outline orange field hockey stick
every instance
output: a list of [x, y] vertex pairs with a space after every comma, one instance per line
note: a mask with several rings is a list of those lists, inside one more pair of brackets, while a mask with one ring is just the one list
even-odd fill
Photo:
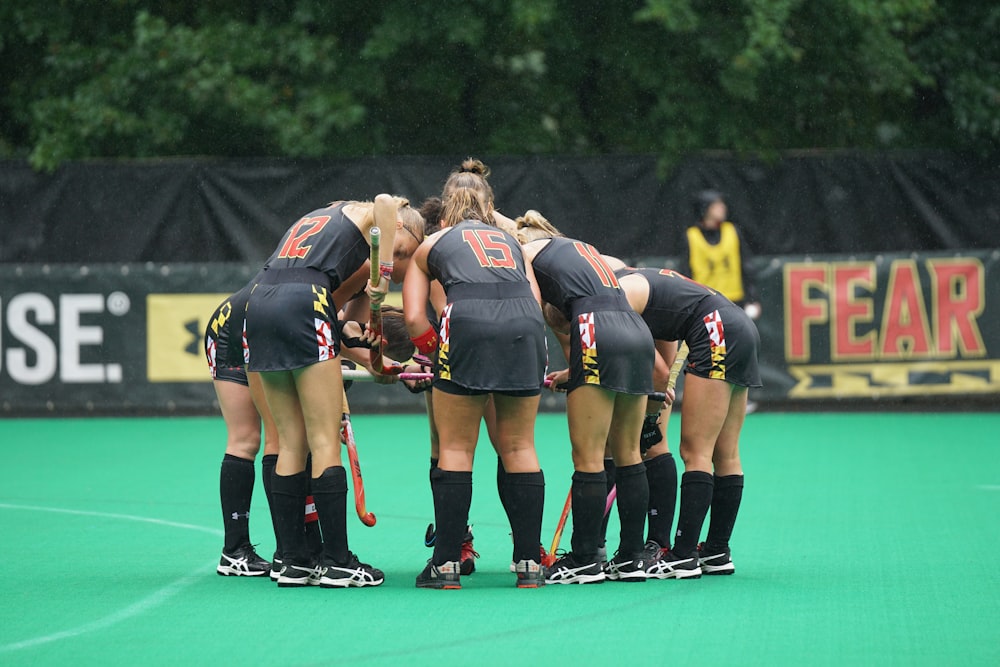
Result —
[[345, 390], [343, 401], [343, 414], [341, 438], [347, 448], [348, 455], [352, 478], [352, 482], [356, 511], [361, 522], [365, 525], [371, 527], [376, 524], [376, 515], [366, 510], [365, 490], [359, 462], [358, 454], [351, 423], [349, 404]]

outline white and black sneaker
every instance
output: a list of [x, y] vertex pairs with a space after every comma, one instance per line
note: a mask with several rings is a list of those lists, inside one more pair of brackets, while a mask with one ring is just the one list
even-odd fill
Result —
[[698, 559], [697, 552], [692, 556], [685, 558], [678, 557], [671, 551], [661, 552], [660, 559], [647, 567], [647, 577], [659, 579], [675, 579], [700, 578], [702, 574]]
[[595, 559], [594, 561], [581, 563], [577, 561], [572, 553], [567, 553], [552, 564], [548, 569], [546, 584], [586, 584], [603, 583], [607, 578], [600, 562]]
[[641, 554], [635, 558], [616, 553], [613, 559], [608, 562], [606, 570], [607, 579], [612, 581], [635, 582], [644, 582], [648, 577], [646, 570], [646, 564]]
[[698, 560], [703, 574], [708, 575], [732, 575], [736, 570], [731, 558], [731, 552], [728, 548], [724, 549], [708, 549], [704, 543], [698, 545]]
[[322, 588], [336, 588], [378, 586], [384, 582], [384, 572], [368, 564], [361, 562], [353, 552], [348, 552], [348, 561], [344, 564], [339, 564], [328, 562], [321, 566], [319, 584]]
[[645, 544], [643, 550], [643, 556], [645, 563], [648, 578], [659, 578], [657, 579], [667, 578], [660, 570], [659, 564], [665, 554], [670, 550], [663, 547], [657, 542], [653, 540], [648, 540]]
[[247, 544], [240, 547], [231, 553], [223, 552], [216, 572], [222, 576], [244, 576], [255, 577], [268, 575], [271, 570], [271, 564], [256, 553], [253, 545]]
[[275, 582], [277, 582], [281, 570], [283, 566], [282, 560], [278, 552], [275, 551], [272, 558], [270, 573], [270, 579]]
[[285, 562], [284, 563], [277, 579], [277, 585], [280, 587], [293, 587], [316, 586], [320, 584], [321, 570], [320, 566], [311, 564], [307, 565], [299, 565]]

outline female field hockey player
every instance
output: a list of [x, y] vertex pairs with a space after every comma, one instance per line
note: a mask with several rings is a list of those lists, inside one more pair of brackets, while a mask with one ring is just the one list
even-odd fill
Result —
[[[621, 286], [657, 341], [685, 340], [689, 348], [682, 408], [680, 454], [686, 468], [681, 480], [680, 508], [673, 546], [653, 564], [650, 575], [660, 578], [691, 578], [706, 574], [730, 574], [734, 572], [729, 543], [741, 502], [744, 477], [739, 455], [739, 435], [745, 419], [748, 387], [762, 387], [758, 366], [759, 335], [755, 325], [745, 311], [720, 294], [672, 270], [628, 269], [616, 272]], [[704, 519], [711, 508], [711, 520], [706, 540], [699, 553], [698, 542]]]
[[[279, 451], [272, 484], [277, 528], [281, 537], [283, 564], [278, 580], [279, 586], [302, 586], [312, 584], [328, 587], [372, 586], [381, 584], [385, 577], [381, 571], [360, 561], [348, 548], [346, 517], [347, 475], [341, 461], [340, 427], [343, 404], [343, 383], [338, 330], [335, 324], [338, 309], [331, 296], [344, 280], [360, 268], [370, 254], [368, 231], [375, 225], [381, 232], [380, 282], [369, 286], [369, 296], [379, 304], [386, 294], [389, 279], [400, 280], [423, 232], [423, 220], [406, 200], [382, 194], [372, 203], [341, 201], [309, 213], [292, 225], [267, 263], [249, 298], [245, 322], [247, 370], [261, 373], [264, 394], [278, 429]], [[309, 483], [306, 472], [306, 456], [312, 454], [312, 491], [325, 543], [321, 564], [313, 566], [298, 526]], [[396, 235], [397, 227], [405, 227], [410, 233]]]
[[[494, 194], [488, 180], [490, 169], [482, 161], [469, 157], [450, 173], [444, 184], [441, 197], [429, 197], [422, 205], [420, 211], [425, 220], [425, 238], [440, 230], [442, 222], [443, 198], [460, 188], [470, 188], [482, 194], [488, 204], [494, 206]], [[509, 516], [505, 494], [506, 484], [506, 473], [497, 445], [495, 406], [491, 396], [486, 403], [484, 420], [491, 443], [497, 452], [497, 488], [501, 502]], [[480, 555], [474, 550], [472, 529], [469, 525], [462, 545], [461, 560], [461, 572], [463, 576], [472, 574], [475, 570], [475, 560]], [[438, 281], [432, 281], [428, 309], [430, 320], [435, 323], [447, 302], [444, 290]], [[431, 471], [437, 466], [439, 454], [438, 435], [434, 426], [432, 391], [427, 391], [425, 400], [430, 426], [431, 455]], [[513, 235], [516, 230], [516, 222], [498, 212], [494, 207], [492, 212], [493, 222], [501, 229]], [[436, 537], [431, 523], [425, 536], [425, 545], [432, 548]], [[511, 561], [511, 572], [515, 570], [515, 561]]]
[[250, 540], [249, 514], [255, 478], [254, 462], [260, 449], [262, 420], [264, 427], [264, 462], [261, 470], [270, 507], [269, 481], [270, 470], [267, 466], [277, 452], [277, 434], [263, 398], [259, 377], [254, 374], [248, 376], [243, 365], [242, 330], [245, 307], [253, 281], [222, 302], [209, 318], [204, 337], [205, 351], [216, 394], [227, 432], [226, 448], [220, 471], [220, 497], [224, 527], [224, 545], [217, 573], [227, 576], [267, 576], [272, 564], [258, 555]]
[[[263, 394], [259, 373], [247, 373], [244, 366], [242, 336], [246, 303], [256, 279], [223, 301], [208, 320], [204, 341], [205, 351], [217, 398], [227, 431], [227, 445], [220, 472], [220, 495], [225, 535], [223, 552], [216, 572], [226, 576], [261, 576], [269, 574], [276, 581], [281, 567], [281, 547], [278, 534], [275, 529], [276, 548], [272, 564], [257, 554], [249, 536], [249, 513], [255, 480], [254, 461], [260, 449], [262, 427], [264, 435], [264, 454], [261, 464], [263, 486], [274, 525], [271, 482], [278, 452], [277, 430]], [[399, 308], [383, 307], [383, 332], [387, 341], [385, 354], [392, 359], [407, 359], [413, 351]], [[322, 543], [316, 513], [305, 509], [303, 525], [311, 554], [321, 555]], [[339, 303], [342, 295], [364, 290], [369, 274], [367, 263], [343, 284], [333, 298]], [[371, 345], [359, 322], [338, 322], [347, 340], [357, 339], [359, 348]], [[358, 364], [367, 365], [369, 354], [352, 354]], [[312, 498], [307, 498], [306, 509], [313, 505]], [[368, 314], [366, 297], [364, 315]]]
[[[545, 482], [534, 447], [534, 427], [545, 369], [545, 327], [530, 269], [525, 263], [517, 240], [493, 225], [492, 206], [480, 188], [456, 187], [443, 198], [442, 230], [427, 238], [415, 253], [403, 285], [404, 312], [413, 341], [421, 353], [436, 358], [433, 388], [433, 417], [439, 443], [439, 459], [431, 474], [436, 530], [434, 554], [416, 580], [417, 588], [461, 588], [461, 553], [472, 495], [472, 465], [481, 422], [491, 393], [496, 415], [496, 444], [506, 472], [506, 502], [513, 536], [518, 588], [532, 588], [544, 585], [539, 548]], [[426, 315], [432, 280], [440, 282], [448, 300], [440, 314], [439, 328], [432, 327]]]
[[612, 270], [593, 246], [563, 236], [541, 216], [519, 219], [519, 235], [540, 289], [547, 321], [562, 338], [570, 368], [549, 375], [553, 387], [566, 386], [567, 410], [575, 471], [571, 487], [573, 524], [572, 551], [559, 559], [549, 568], [547, 583], [599, 583], [607, 578], [598, 554], [607, 490], [604, 454], [609, 445], [616, 464], [617, 503], [621, 525], [620, 543], [617, 555], [608, 563], [607, 576], [612, 580], [645, 581], [646, 575], [643, 553], [643, 537], [648, 498], [648, 486], [639, 446], [648, 393], [653, 392], [652, 379], [655, 351], [649, 330], [629, 305]]

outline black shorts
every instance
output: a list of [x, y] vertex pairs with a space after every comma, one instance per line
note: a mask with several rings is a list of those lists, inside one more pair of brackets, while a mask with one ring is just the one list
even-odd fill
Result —
[[756, 325], [742, 309], [728, 301], [711, 299], [704, 302], [710, 309], [692, 327], [685, 337], [689, 350], [685, 372], [709, 379], [719, 379], [735, 385], [754, 388], [762, 386], [758, 362], [760, 339]]
[[436, 361], [434, 387], [446, 392], [470, 395], [497, 393], [518, 396], [539, 395], [544, 379], [547, 362], [544, 322], [540, 308], [531, 293], [527, 283], [502, 283], [495, 285], [454, 285], [449, 290], [449, 302], [442, 313], [439, 328], [440, 344]]
[[589, 297], [573, 302], [573, 318], [570, 324], [570, 377], [567, 392], [586, 385], [596, 386], [619, 393], [632, 394], [649, 394], [653, 392], [652, 378], [655, 355], [654, 343], [646, 323], [630, 308], [623, 310], [617, 300], [610, 302], [604, 297]]
[[336, 315], [327, 284], [304, 282], [258, 283], [251, 293], [246, 314], [246, 360], [248, 370], [258, 372], [292, 370], [335, 358], [340, 354], [340, 343], [337, 327], [332, 325]]
[[478, 396], [496, 393], [501, 395], [513, 397], [530, 397], [540, 395], [542, 389], [530, 389], [518, 391], [492, 391], [466, 388], [449, 380], [435, 379], [433, 383], [433, 388], [439, 390], [444, 393], [463, 396]]
[[228, 381], [248, 386], [243, 357], [243, 325], [247, 294], [238, 292], [221, 303], [215, 310], [207, 323], [204, 339], [204, 348], [212, 380]]

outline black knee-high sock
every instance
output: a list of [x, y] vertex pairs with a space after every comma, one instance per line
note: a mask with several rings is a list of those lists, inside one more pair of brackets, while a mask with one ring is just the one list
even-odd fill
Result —
[[714, 491], [711, 506], [711, 515], [708, 533], [705, 541], [707, 546], [714, 551], [722, 551], [729, 548], [729, 543], [742, 499], [744, 480], [744, 475], [730, 475], [714, 478]]
[[502, 505], [508, 518], [509, 523], [513, 524], [511, 516], [511, 510], [509, 506], [509, 500], [507, 496], [507, 492], [506, 479], [508, 474], [502, 462], [502, 458], [498, 455], [497, 460], [497, 485], [499, 497]]
[[255, 477], [254, 462], [229, 454], [225, 454], [220, 471], [220, 496], [224, 525], [224, 551], [231, 554], [240, 547], [250, 543], [249, 530], [249, 514]]
[[701, 471], [690, 471], [683, 474], [680, 488], [681, 494], [680, 509], [674, 543], [672, 550], [675, 555], [682, 558], [690, 557], [695, 552], [705, 517], [712, 503], [713, 487], [713, 476], [709, 473]]
[[313, 482], [311, 453], [307, 458], [306, 469], [309, 481], [309, 487], [304, 508], [304, 527], [306, 544], [313, 559], [317, 561], [321, 560], [324, 548], [322, 531], [312, 489]]
[[[608, 457], [604, 459], [604, 464], [606, 480], [606, 495], [611, 493], [611, 489], [616, 485], [616, 467], [613, 458]], [[606, 542], [607, 527], [610, 519], [610, 512], [606, 512], [603, 516], [600, 532], [598, 546], [604, 546]]]
[[587, 473], [578, 471], [573, 473], [572, 484], [572, 519], [573, 531], [571, 541], [571, 548], [577, 562], [585, 563], [595, 561], [600, 537], [600, 530], [606, 498], [606, 473], [602, 471], [597, 473]]
[[284, 476], [274, 472], [272, 486], [275, 510], [275, 526], [280, 536], [283, 563], [289, 564], [306, 565], [312, 562], [305, 544], [303, 508], [308, 487], [307, 473], [303, 471], [292, 475]]
[[645, 462], [649, 490], [648, 519], [648, 528], [647, 539], [656, 542], [662, 548], [670, 548], [671, 532], [675, 513], [677, 492], [677, 468], [675, 460], [669, 452], [650, 459]]
[[461, 546], [465, 536], [468, 522], [468, 514], [472, 496], [472, 471], [449, 471], [436, 468], [431, 473], [431, 481], [434, 500], [436, 531], [433, 559], [434, 564], [441, 565], [448, 561], [460, 561]]
[[348, 559], [347, 518], [346, 513], [348, 488], [345, 468], [341, 466], [332, 466], [325, 469], [319, 477], [312, 479], [311, 486], [323, 539], [322, 550], [324, 561], [345, 564]]
[[623, 556], [633, 558], [641, 557], [643, 552], [645, 519], [649, 500], [648, 482], [645, 472], [645, 465], [641, 462], [633, 465], [618, 467], [616, 471], [617, 499], [618, 512], [621, 524], [619, 553]]
[[261, 468], [261, 473], [263, 485], [268, 505], [275, 537], [276, 546], [275, 550], [280, 556], [281, 552], [281, 543], [277, 527], [277, 523], [274, 504], [272, 487], [274, 470], [277, 460], [277, 454], [270, 454], [262, 457]]
[[540, 471], [528, 473], [505, 473], [503, 482], [504, 488], [502, 495], [507, 498], [507, 511], [513, 537], [513, 561], [530, 560], [538, 562], [540, 557], [539, 546], [541, 538], [541, 527], [544, 502], [544, 474]]

